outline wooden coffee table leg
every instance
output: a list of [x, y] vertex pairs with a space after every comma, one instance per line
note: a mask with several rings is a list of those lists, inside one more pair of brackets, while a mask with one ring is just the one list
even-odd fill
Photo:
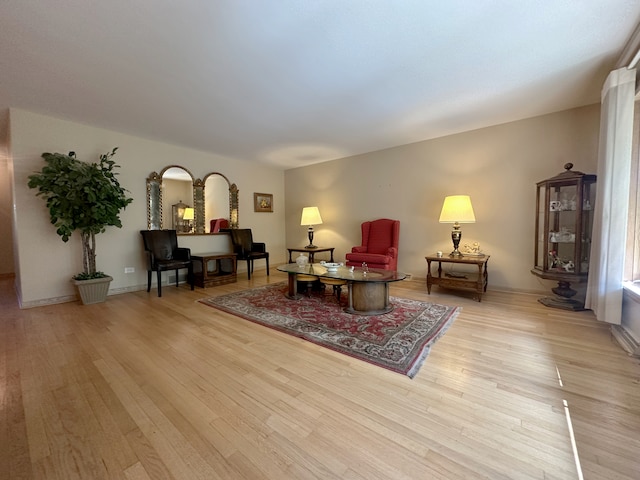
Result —
[[289, 273], [288, 276], [288, 287], [287, 298], [294, 300], [298, 300], [302, 297], [297, 293], [297, 285], [296, 274], [294, 273]]
[[393, 306], [389, 303], [389, 286], [387, 282], [349, 282], [349, 306], [345, 308], [345, 312], [354, 314], [367, 315], [377, 315], [387, 313], [393, 310]]

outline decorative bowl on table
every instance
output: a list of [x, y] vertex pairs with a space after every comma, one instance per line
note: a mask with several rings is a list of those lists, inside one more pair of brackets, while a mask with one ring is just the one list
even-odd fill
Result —
[[344, 264], [340, 263], [334, 263], [322, 261], [321, 260], [320, 264], [327, 269], [328, 272], [337, 272], [338, 268], [342, 266]]

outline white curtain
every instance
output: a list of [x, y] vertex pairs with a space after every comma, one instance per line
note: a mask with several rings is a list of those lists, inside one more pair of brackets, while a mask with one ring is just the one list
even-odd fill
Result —
[[631, 165], [634, 103], [636, 70], [624, 67], [610, 73], [602, 90], [600, 131], [598, 159], [596, 200], [589, 271], [585, 307], [593, 310], [598, 320], [614, 324], [621, 324], [624, 265]]

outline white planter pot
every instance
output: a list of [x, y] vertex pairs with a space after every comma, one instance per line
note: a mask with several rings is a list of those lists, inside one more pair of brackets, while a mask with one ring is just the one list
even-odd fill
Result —
[[77, 288], [82, 302], [85, 305], [104, 302], [106, 299], [109, 289], [110, 284], [113, 278], [107, 275], [106, 277], [87, 280], [72, 280], [74, 284]]

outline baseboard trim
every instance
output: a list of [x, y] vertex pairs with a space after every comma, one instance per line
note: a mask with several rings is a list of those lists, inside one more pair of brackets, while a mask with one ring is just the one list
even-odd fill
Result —
[[18, 300], [20, 308], [23, 309], [35, 308], [50, 305], [73, 302], [79, 299], [77, 295], [72, 295], [70, 296], [66, 296], [54, 297], [24, 302], [19, 298]]
[[[47, 298], [26, 302], [22, 302], [18, 295], [18, 301], [20, 309], [25, 309], [34, 308], [64, 303], [68, 303], [80, 300], [78, 295], [69, 295], [57, 297]], [[138, 291], [146, 290], [146, 285], [133, 285], [135, 286], [115, 288], [110, 289], [107, 295], [109, 296]]]
[[613, 336], [620, 345], [629, 355], [640, 358], [640, 345], [627, 331], [623, 326], [619, 325], [613, 325], [611, 328], [611, 332]]

